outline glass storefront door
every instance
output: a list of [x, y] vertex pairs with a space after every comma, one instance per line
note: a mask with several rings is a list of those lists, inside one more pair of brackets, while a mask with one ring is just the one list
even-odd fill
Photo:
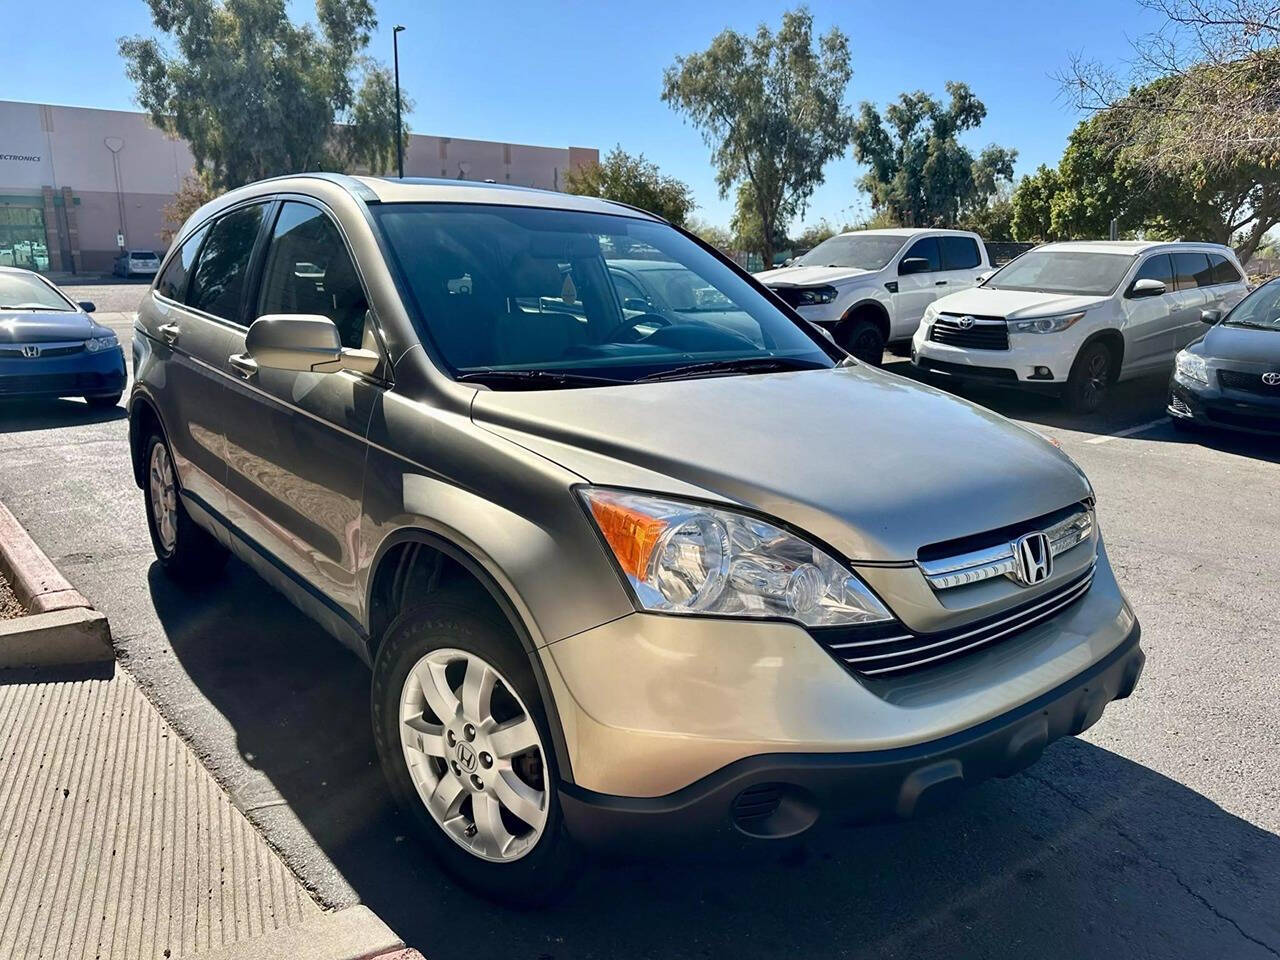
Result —
[[50, 269], [43, 207], [39, 206], [23, 206], [4, 204], [0, 206], [0, 266], [14, 266], [46, 273]]

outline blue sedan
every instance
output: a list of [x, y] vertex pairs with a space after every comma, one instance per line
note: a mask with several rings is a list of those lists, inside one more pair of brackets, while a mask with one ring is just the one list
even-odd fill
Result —
[[119, 401], [127, 380], [123, 352], [114, 333], [89, 317], [95, 306], [90, 302], [74, 303], [46, 278], [27, 270], [0, 267], [0, 399], [82, 396], [91, 407], [114, 407]]

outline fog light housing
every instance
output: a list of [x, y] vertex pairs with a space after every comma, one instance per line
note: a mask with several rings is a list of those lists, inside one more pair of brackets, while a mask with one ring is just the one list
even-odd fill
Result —
[[1029, 379], [1038, 380], [1052, 380], [1053, 376], [1052, 372], [1047, 366], [1035, 366]]

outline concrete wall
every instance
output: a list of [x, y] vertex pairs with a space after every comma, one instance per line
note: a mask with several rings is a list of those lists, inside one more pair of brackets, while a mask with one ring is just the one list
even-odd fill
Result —
[[[161, 234], [166, 226], [163, 210], [194, 165], [191, 153], [184, 141], [167, 137], [143, 113], [26, 103], [0, 100], [0, 197], [26, 197], [39, 205], [43, 187], [51, 187], [55, 195], [70, 188], [79, 231], [80, 268], [87, 272], [108, 271], [117, 252], [116, 232], [124, 233], [127, 247], [165, 250]], [[563, 189], [565, 172], [572, 167], [599, 161], [599, 151], [591, 148], [553, 148], [412, 134], [405, 156], [406, 175], [486, 180], [549, 189]]]

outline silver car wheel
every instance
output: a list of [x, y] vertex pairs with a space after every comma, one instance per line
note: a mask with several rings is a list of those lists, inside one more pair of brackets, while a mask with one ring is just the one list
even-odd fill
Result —
[[443, 648], [428, 653], [415, 664], [404, 681], [400, 698], [399, 727], [402, 750], [413, 783], [423, 804], [448, 836], [475, 856], [491, 862], [512, 862], [532, 851], [545, 829], [549, 806], [544, 747], [530, 712], [506, 678], [480, 656], [460, 649]]
[[153, 517], [158, 538], [166, 553], [172, 552], [176, 544], [177, 534], [177, 516], [176, 483], [172, 462], [164, 443], [156, 443], [152, 448], [149, 467], [149, 490]]

